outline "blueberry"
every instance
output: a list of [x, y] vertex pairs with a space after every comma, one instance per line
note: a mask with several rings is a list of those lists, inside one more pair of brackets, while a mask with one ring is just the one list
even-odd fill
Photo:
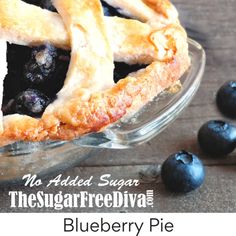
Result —
[[42, 46], [38, 47], [32, 49], [32, 52], [31, 59], [26, 63], [24, 71], [24, 80], [32, 87], [39, 85], [43, 83], [47, 80], [51, 78], [52, 74], [55, 70], [56, 59], [57, 55], [57, 49], [51, 45], [47, 44]]
[[129, 65], [125, 63], [121, 62], [115, 62], [114, 79], [115, 82], [117, 82], [121, 79], [125, 78], [129, 73], [135, 72], [146, 67], [146, 65], [141, 65], [137, 64], [133, 65]]
[[39, 91], [34, 89], [26, 89], [28, 90], [24, 91], [17, 95], [13, 102], [10, 103], [12, 103], [11, 108], [12, 113], [15, 113], [28, 115], [34, 117], [40, 117], [50, 102], [50, 99], [45, 95]]
[[198, 135], [198, 141], [200, 145], [200, 146], [204, 152], [211, 155], [220, 156], [226, 155], [230, 153], [235, 149], [236, 145], [236, 127], [230, 124], [223, 121], [215, 120], [205, 123], [200, 129]]
[[205, 176], [205, 172], [204, 167], [202, 163], [197, 156], [191, 153], [185, 151], [181, 151], [177, 153], [170, 156], [162, 165], [161, 174], [163, 182], [168, 189], [174, 192], [182, 193], [186, 193], [196, 189], [203, 183]]
[[126, 17], [124, 16], [121, 14], [120, 15], [119, 9], [117, 9], [111, 6], [105, 2], [103, 1], [101, 1], [103, 9], [104, 15], [107, 16], [111, 16]]
[[57, 12], [54, 6], [53, 5], [51, 0], [41, 0], [41, 2], [40, 6], [44, 9], [46, 9], [50, 11]]
[[224, 115], [235, 119], [236, 117], [236, 81], [229, 81], [231, 82], [226, 82], [219, 90], [217, 94], [216, 99], [217, 105], [219, 109]]

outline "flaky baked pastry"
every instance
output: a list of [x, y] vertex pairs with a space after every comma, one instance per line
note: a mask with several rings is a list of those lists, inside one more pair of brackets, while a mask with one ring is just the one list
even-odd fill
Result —
[[[131, 112], [135, 112], [160, 93], [176, 82], [188, 68], [190, 64], [186, 32], [179, 23], [177, 9], [167, 0], [107, 0], [103, 1], [95, 0], [53, 0], [52, 3], [58, 12], [53, 12], [35, 5], [18, 0], [0, 0], [0, 40], [1, 54], [0, 65], [6, 65], [6, 41], [15, 45], [23, 45], [29, 47], [35, 47], [46, 44], [65, 50], [71, 50], [69, 67], [62, 87], [50, 104], [46, 106], [40, 117], [35, 117], [20, 110], [29, 98], [25, 94], [17, 97], [17, 101], [11, 100], [7, 107], [15, 105], [8, 114], [3, 108], [4, 115], [0, 121], [0, 146], [13, 142], [22, 141], [69, 140], [91, 132], [98, 132]], [[143, 68], [133, 72], [114, 83], [114, 62], [131, 65], [138, 64]], [[46, 59], [40, 53], [33, 53], [39, 66], [44, 65]], [[6, 76], [7, 70], [0, 70], [1, 84]], [[109, 11], [116, 12], [116, 16], [103, 16], [112, 15]], [[19, 77], [14, 79], [20, 81]]]

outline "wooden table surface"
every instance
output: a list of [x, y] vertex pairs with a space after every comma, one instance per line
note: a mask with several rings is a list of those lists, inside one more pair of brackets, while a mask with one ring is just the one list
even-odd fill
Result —
[[[67, 171], [64, 175], [74, 177], [78, 175], [84, 178], [92, 175], [96, 178], [103, 174], [109, 173], [115, 178], [141, 178], [142, 183], [139, 187], [131, 188], [132, 191], [143, 192], [148, 189], [153, 189], [155, 193], [154, 208], [148, 208], [141, 211], [152, 212], [236, 212], [236, 153], [231, 154], [229, 157], [222, 159], [213, 159], [206, 156], [202, 153], [197, 144], [196, 137], [199, 127], [205, 122], [212, 119], [218, 119], [223, 118], [217, 110], [215, 103], [215, 95], [217, 90], [225, 81], [232, 80], [236, 80], [236, 22], [236, 0], [218, 0], [210, 1], [200, 0], [196, 1], [192, 0], [175, 0], [174, 2], [179, 10], [182, 22], [189, 32], [189, 36], [200, 42], [205, 48], [207, 55], [207, 64], [205, 73], [202, 84], [196, 96], [191, 104], [179, 118], [162, 133], [148, 143], [131, 150], [102, 150], [76, 167]], [[186, 195], [178, 195], [168, 192], [160, 181], [159, 174], [160, 165], [170, 154], [183, 149], [190, 151], [197, 154], [204, 162], [206, 169], [206, 180], [203, 186], [199, 189]], [[74, 193], [78, 192], [78, 188], [72, 187], [63, 188], [53, 187], [48, 190], [44, 187], [32, 188], [32, 189], [21, 187], [13, 187], [0, 190], [0, 211], [15, 211], [9, 208], [9, 201], [8, 190], [23, 191], [29, 193], [42, 190], [54, 193], [60, 191]], [[64, 211], [83, 212], [133, 212], [140, 211], [140, 209], [94, 209], [80, 209], [66, 210]], [[83, 188], [83, 190], [87, 190], [92, 193], [106, 192], [109, 193], [113, 191], [113, 188], [103, 188], [102, 190], [95, 187], [90, 187], [89, 189]], [[48, 209], [40, 209], [40, 211], [52, 211]], [[20, 210], [27, 212], [28, 210]]]

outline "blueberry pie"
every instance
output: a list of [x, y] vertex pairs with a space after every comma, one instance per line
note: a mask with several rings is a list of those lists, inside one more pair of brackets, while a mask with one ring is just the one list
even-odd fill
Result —
[[70, 140], [88, 133], [100, 131], [127, 114], [136, 111], [160, 93], [178, 81], [188, 68], [190, 64], [188, 49], [187, 36], [178, 19], [178, 13], [174, 6], [167, 0], [51, 0], [0, 0], [0, 81], [2, 108], [0, 123], [0, 146], [19, 141]]

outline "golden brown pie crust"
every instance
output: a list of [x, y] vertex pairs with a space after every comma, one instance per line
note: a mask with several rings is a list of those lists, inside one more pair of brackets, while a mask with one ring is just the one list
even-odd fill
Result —
[[[187, 35], [179, 23], [177, 11], [169, 1], [165, 0], [105, 1], [114, 6], [123, 9], [128, 14], [144, 22], [113, 17], [103, 17], [100, 1], [96, 0], [53, 0], [59, 15], [25, 3], [19, 0], [0, 1], [0, 12], [3, 16], [0, 20], [0, 32], [8, 40], [15, 43], [27, 45], [36, 45], [46, 41], [62, 48], [72, 48], [72, 60], [63, 89], [59, 92], [57, 100], [48, 106], [41, 119], [16, 114], [3, 117], [3, 131], [0, 137], [0, 146], [17, 141], [70, 140], [88, 133], [100, 131], [129, 113], [136, 111], [164, 90], [168, 88], [180, 78], [188, 68], [190, 64], [188, 52]], [[151, 64], [144, 69], [129, 75], [114, 85], [112, 80], [113, 60], [126, 62], [130, 64], [139, 63]], [[54, 20], [55, 27], [49, 27], [43, 23], [47, 30], [41, 30], [33, 20], [34, 10], [38, 16], [46, 15], [48, 20]], [[31, 24], [26, 20], [27, 28], [20, 26], [18, 20], [20, 8], [25, 7], [32, 12], [24, 17], [31, 19]], [[15, 4], [15, 15], [3, 9], [10, 9], [9, 4]], [[76, 16], [78, 10], [85, 13], [91, 11], [90, 14]], [[85, 59], [89, 62], [85, 65], [80, 63]], [[150, 18], [155, 12], [156, 16], [154, 20]], [[141, 12], [141, 7], [145, 5], [145, 11]], [[130, 5], [125, 8], [125, 2]], [[132, 9], [132, 4], [138, 6]], [[79, 76], [77, 68], [81, 69]], [[98, 43], [103, 50], [97, 47]], [[55, 38], [57, 32], [61, 33]], [[82, 55], [85, 49], [86, 54]]]

